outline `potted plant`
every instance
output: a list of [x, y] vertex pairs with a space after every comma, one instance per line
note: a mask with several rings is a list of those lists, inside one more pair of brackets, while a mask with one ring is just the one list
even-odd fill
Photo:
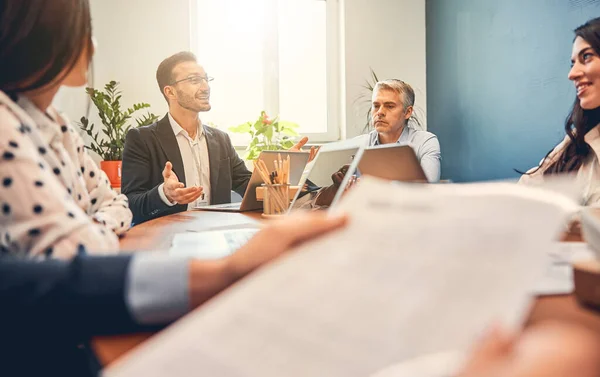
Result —
[[[88, 118], [82, 117], [80, 121], [80, 127], [91, 139], [90, 145], [86, 147], [97, 154], [102, 158], [101, 168], [107, 175], [113, 187], [121, 187], [121, 169], [123, 150], [126, 134], [131, 128], [130, 120], [135, 112], [151, 107], [146, 103], [138, 103], [122, 111], [120, 102], [121, 98], [121, 92], [118, 88], [119, 82], [111, 81], [104, 86], [104, 91], [100, 91], [93, 88], [85, 88], [87, 93], [96, 107], [103, 126], [102, 131], [105, 136], [99, 137], [99, 131], [94, 132], [94, 124], [90, 123]], [[135, 119], [138, 127], [154, 123], [159, 118], [154, 114], [149, 112], [141, 117]]]
[[247, 122], [240, 125], [229, 128], [229, 131], [236, 133], [250, 134], [251, 140], [248, 146], [244, 158], [248, 160], [253, 160], [257, 159], [261, 151], [266, 150], [286, 150], [290, 148], [295, 144], [292, 138], [299, 135], [296, 130], [299, 126], [295, 123], [281, 120], [277, 117], [271, 120], [265, 111], [261, 111], [260, 117], [254, 122]]

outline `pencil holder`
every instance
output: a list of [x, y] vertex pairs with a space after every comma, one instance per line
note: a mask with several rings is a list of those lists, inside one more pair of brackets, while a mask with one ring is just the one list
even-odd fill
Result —
[[286, 213], [288, 209], [289, 205], [289, 190], [290, 184], [262, 184], [264, 192], [263, 205], [263, 213], [267, 215], [281, 215]]

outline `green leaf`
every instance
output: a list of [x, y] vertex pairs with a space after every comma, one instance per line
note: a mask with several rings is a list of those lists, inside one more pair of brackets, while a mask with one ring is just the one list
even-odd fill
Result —
[[280, 132], [288, 136], [299, 136], [299, 133], [292, 129], [284, 129]]
[[263, 127], [259, 129], [258, 129], [256, 133], [255, 134], [256, 136], [261, 135], [263, 135], [266, 131], [269, 128], [267, 127]]
[[260, 153], [261, 152], [254, 149], [251, 150], [249, 150], [245, 157], [245, 159], [250, 160], [256, 160], [258, 157]]
[[[139, 118], [136, 118], [137, 127], [140, 127], [149, 125], [155, 123], [159, 118], [159, 117], [152, 113], [148, 112], [148, 113]], [[128, 126], [124, 133], [125, 135], [131, 126]]]
[[265, 130], [264, 134], [267, 139], [270, 140], [274, 137], [273, 136], [274, 128], [272, 127], [266, 127]]
[[[104, 85], [104, 91], [102, 91], [87, 87], [85, 91], [98, 111], [98, 115], [101, 121], [103, 126], [100, 130], [104, 136], [99, 137], [99, 132], [94, 130], [94, 125], [89, 123], [87, 118], [81, 118], [80, 128], [89, 136], [91, 140], [90, 145], [86, 147], [99, 155], [105, 160], [121, 160], [123, 151], [125, 137], [127, 133], [135, 124], [131, 124], [133, 114], [140, 110], [150, 108], [149, 104], [142, 102], [131, 105], [133, 106], [122, 111], [121, 102], [122, 95], [117, 81], [113, 80]], [[154, 123], [158, 120], [158, 116], [150, 112], [146, 114], [134, 119], [138, 127]]]
[[253, 128], [257, 130], [258, 131], [264, 129], [265, 125], [262, 121], [262, 120], [260, 117], [259, 120], [258, 120], [253, 124]]
[[299, 125], [297, 123], [286, 121], [279, 121], [280, 127], [283, 129], [295, 129], [299, 128]]
[[241, 125], [228, 128], [229, 131], [237, 133], [246, 133], [251, 136], [251, 140], [246, 150], [245, 159], [251, 160], [256, 159], [262, 150], [284, 150], [288, 149], [294, 145], [294, 141], [289, 139], [299, 135], [296, 131], [299, 126], [295, 123], [287, 121], [280, 121], [278, 116], [270, 119], [268, 125], [264, 121], [267, 116], [266, 111], [262, 111], [256, 122], [247, 122]]
[[246, 122], [237, 126], [233, 126], [228, 128], [229, 131], [236, 133], [247, 133], [251, 132], [251, 124], [250, 122]]

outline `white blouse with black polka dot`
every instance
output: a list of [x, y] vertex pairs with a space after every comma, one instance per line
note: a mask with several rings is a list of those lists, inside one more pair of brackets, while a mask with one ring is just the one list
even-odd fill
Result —
[[118, 236], [130, 227], [132, 217], [126, 197], [117, 193], [111, 188], [105, 173], [99, 169], [85, 149], [83, 140], [66, 119], [50, 108], [45, 115], [24, 97], [19, 97], [17, 104], [0, 91], [0, 207], [0, 252], [35, 257], [47, 257], [68, 258], [80, 252], [99, 253], [114, 253], [118, 251]]

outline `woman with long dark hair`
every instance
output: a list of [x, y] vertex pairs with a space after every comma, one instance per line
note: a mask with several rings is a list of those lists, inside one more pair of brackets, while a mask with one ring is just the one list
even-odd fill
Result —
[[572, 108], [566, 120], [565, 127], [566, 135], [563, 141], [543, 159], [539, 166], [532, 169], [522, 176], [520, 182], [526, 183], [541, 180], [547, 175], [566, 173], [574, 173], [583, 189], [581, 200], [582, 204], [587, 205], [600, 203], [600, 164], [599, 160], [600, 152], [600, 18], [595, 18], [575, 29], [575, 37], [571, 60], [572, 67], [567, 77], [575, 84], [577, 95]]
[[129, 228], [132, 216], [125, 196], [117, 194], [112, 190], [105, 174], [95, 164], [85, 149], [83, 141], [72, 126], [50, 104], [61, 86], [84, 86], [87, 82], [88, 66], [94, 52], [89, 2], [81, 0], [20, 0], [5, 1], [0, 18], [0, 136], [0, 207], [0, 248], [1, 252], [35, 256], [69, 257], [82, 250], [97, 252], [113, 252], [118, 249], [118, 235]]

